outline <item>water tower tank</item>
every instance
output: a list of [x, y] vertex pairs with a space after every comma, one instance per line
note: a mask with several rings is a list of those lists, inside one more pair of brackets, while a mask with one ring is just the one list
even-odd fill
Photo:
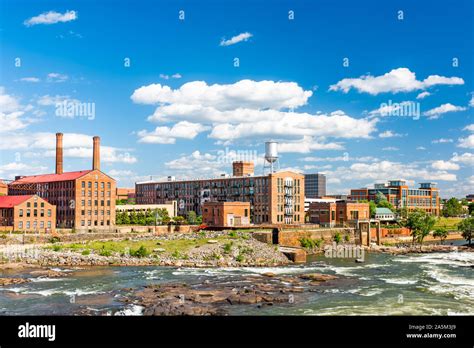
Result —
[[271, 141], [265, 143], [265, 160], [269, 162], [270, 163], [274, 163], [278, 158], [278, 151], [277, 147], [278, 143], [276, 142]]

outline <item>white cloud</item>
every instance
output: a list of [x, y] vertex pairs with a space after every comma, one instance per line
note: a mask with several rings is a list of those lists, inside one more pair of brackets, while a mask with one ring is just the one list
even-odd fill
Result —
[[[379, 119], [358, 119], [348, 116], [342, 111], [336, 111], [329, 114], [314, 114], [295, 112], [293, 108], [306, 105], [313, 92], [306, 91], [294, 82], [283, 82], [242, 80], [233, 84], [221, 85], [217, 84], [209, 85], [202, 81], [189, 82], [174, 90], [167, 86], [153, 84], [136, 89], [131, 97], [134, 102], [148, 104], [159, 104], [148, 120], [152, 122], [164, 122], [185, 121], [211, 127], [210, 138], [217, 139], [220, 144], [228, 144], [233, 141], [244, 138], [268, 137], [279, 138], [283, 144], [305, 140], [306, 149], [323, 149], [328, 148], [340, 150], [341, 146], [334, 143], [323, 143], [321, 137], [362, 138], [370, 138], [370, 133], [374, 131]], [[311, 147], [308, 138], [303, 137], [311, 137], [319, 141], [311, 140]], [[287, 148], [295, 146], [291, 144]]]
[[48, 73], [47, 77], [47, 81], [50, 82], [63, 82], [69, 79], [68, 75], [57, 73]]
[[469, 152], [461, 154], [454, 153], [453, 156], [450, 161], [474, 167], [474, 154], [472, 153], [467, 153]]
[[20, 162], [10, 162], [12, 163], [1, 164], [0, 169], [0, 176], [4, 178], [13, 178], [17, 175], [28, 175], [41, 173], [45, 173], [47, 167], [39, 165], [35, 165], [27, 164]]
[[205, 81], [194, 81], [183, 84], [179, 89], [173, 90], [168, 86], [157, 84], [152, 84], [147, 86], [143, 86], [135, 90], [131, 97], [135, 103], [144, 104], [172, 104], [190, 106], [212, 107], [221, 110], [230, 110], [238, 108], [255, 108], [259, 109], [268, 108], [281, 109], [301, 106], [307, 103], [308, 98], [312, 96], [312, 91], [305, 91], [297, 84], [293, 82], [283, 82], [242, 80], [232, 84], [221, 85], [219, 84], [208, 85]]
[[37, 104], [43, 106], [55, 106], [66, 101], [72, 103], [79, 103], [80, 101], [71, 97], [67, 95], [57, 95], [53, 96], [47, 95], [46, 95], [39, 97], [37, 100]]
[[462, 129], [464, 130], [472, 132], [474, 132], [474, 124], [469, 124], [471, 125], [468, 125]]
[[182, 78], [182, 75], [178, 73], [176, 73], [172, 75], [171, 76], [166, 74], [160, 74], [159, 77], [163, 79], [168, 80], [171, 78], [172, 79], [178, 79]]
[[469, 102], [469, 106], [472, 107], [474, 107], [474, 95], [473, 93]]
[[439, 118], [439, 116], [445, 113], [463, 111], [467, 108], [459, 106], [456, 106], [450, 103], [446, 103], [439, 106], [429, 110], [425, 112], [424, 113], [425, 116], [429, 116], [429, 119], [435, 119]]
[[474, 148], [474, 134], [472, 134], [464, 138], [459, 138], [458, 141], [458, 145], [456, 146], [463, 148]]
[[[271, 110], [261, 111], [262, 112], [255, 111], [252, 118], [248, 118], [240, 123], [235, 124], [229, 123], [222, 123], [213, 127], [209, 137], [221, 140], [234, 140], [249, 137], [294, 137], [298, 138], [306, 136], [327, 137], [356, 138], [369, 138], [371, 132], [375, 131], [375, 126], [378, 120], [356, 119], [339, 112], [335, 112], [328, 115], [313, 115], [305, 113], [288, 113]], [[247, 115], [252, 115], [249, 109]]]
[[334, 91], [338, 91], [340, 90], [346, 93], [353, 88], [362, 93], [363, 92], [368, 93], [372, 95], [376, 95], [380, 93], [390, 92], [394, 93], [403, 92], [408, 92], [427, 88], [436, 85], [460, 85], [464, 84], [464, 79], [457, 77], [447, 77], [436, 75], [431, 75], [422, 81], [416, 79], [416, 75], [407, 68], [397, 68], [383, 75], [377, 76], [365, 75], [358, 78], [346, 78], [341, 80], [335, 84], [330, 86], [329, 90]]
[[26, 127], [34, 121], [24, 117], [25, 112], [31, 109], [31, 106], [23, 106], [17, 97], [7, 94], [5, 88], [0, 86], [0, 133], [6, 133], [12, 131], [17, 131]]
[[422, 146], [419, 146], [415, 149], [420, 150], [426, 150], [426, 148]]
[[337, 143], [326, 143], [317, 141], [313, 139], [314, 138], [309, 136], [305, 136], [300, 140], [288, 142], [282, 142], [278, 144], [278, 151], [281, 153], [307, 153], [318, 150], [340, 150], [344, 148], [341, 144]]
[[24, 82], [28, 82], [35, 83], [40, 82], [40, 79], [36, 77], [23, 77], [25, 78], [20, 78], [20, 81]]
[[148, 132], [144, 130], [138, 132], [139, 142], [146, 143], [169, 144], [173, 144], [176, 142], [176, 138], [193, 139], [201, 132], [209, 129], [209, 128], [198, 123], [191, 123], [186, 121], [182, 121], [175, 124], [172, 128], [164, 126], [160, 127], [156, 127], [154, 131]]
[[354, 178], [367, 179], [372, 179], [378, 181], [385, 181], [389, 178], [396, 178], [419, 179], [431, 181], [432, 180], [455, 181], [457, 175], [443, 171], [430, 172], [427, 168], [421, 168], [415, 164], [407, 164], [388, 161], [382, 161], [369, 164], [363, 163], [356, 163], [347, 168], [354, 173]]
[[432, 140], [432, 143], [435, 144], [452, 143], [453, 143], [453, 139], [447, 138], [439, 138], [441, 139], [436, 139]]
[[424, 98], [429, 96], [432, 94], [426, 91], [423, 92], [419, 93], [416, 98], [417, 99], [424, 99]]
[[[30, 151], [35, 150], [42, 150], [34, 154], [35, 157], [55, 157], [55, 146], [56, 138], [54, 133], [39, 132], [25, 134], [21, 133], [17, 134], [8, 134], [0, 138], [0, 150], [15, 150], [19, 151], [24, 150]], [[92, 136], [74, 133], [65, 133], [63, 138], [64, 156], [78, 158], [92, 158]], [[126, 150], [109, 146], [101, 145], [101, 161], [111, 163], [134, 163], [138, 160]]]
[[391, 146], [387, 147], [382, 148], [383, 151], [398, 151], [399, 149], [399, 148]]
[[304, 157], [300, 159], [301, 161], [308, 162], [341, 162], [339, 161], [346, 162], [350, 161], [365, 162], [370, 162], [379, 161], [379, 159], [371, 156], [352, 157], [351, 158], [347, 152], [342, 155], [344, 156], [324, 157]]
[[48, 25], [63, 22], [67, 22], [75, 20], [78, 18], [76, 11], [66, 11], [64, 14], [53, 11], [49, 11], [41, 14], [37, 16], [32, 17], [24, 21], [24, 25], [28, 27], [33, 25], [44, 24]]
[[457, 164], [449, 161], [437, 160], [432, 163], [431, 166], [433, 169], [442, 170], [459, 170], [460, 168], [461, 167]]
[[380, 139], [381, 138], [389, 138], [396, 137], [400, 137], [404, 136], [402, 134], [394, 133], [393, 131], [389, 130], [386, 131], [379, 134]]
[[245, 32], [238, 35], [234, 36], [230, 39], [226, 40], [224, 39], [221, 40], [220, 45], [221, 46], [228, 46], [233, 45], [240, 42], [245, 41], [246, 41], [253, 36], [252, 34], [248, 32]]

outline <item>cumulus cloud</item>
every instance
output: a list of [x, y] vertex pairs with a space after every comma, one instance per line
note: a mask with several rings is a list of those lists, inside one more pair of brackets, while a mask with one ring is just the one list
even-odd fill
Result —
[[389, 138], [396, 137], [400, 137], [404, 136], [401, 134], [395, 133], [392, 131], [390, 129], [379, 134], [379, 137], [382, 138]]
[[329, 90], [334, 91], [342, 91], [346, 94], [349, 90], [354, 89], [361, 93], [367, 93], [372, 95], [376, 95], [380, 93], [393, 92], [391, 93], [408, 92], [423, 89], [437, 85], [460, 85], [464, 84], [464, 79], [457, 77], [447, 77], [436, 75], [431, 75], [421, 81], [416, 79], [416, 74], [407, 68], [398, 68], [379, 76], [365, 75], [358, 78], [346, 78], [341, 80], [335, 84], [330, 86]]
[[31, 109], [31, 106], [25, 106], [21, 104], [19, 98], [16, 97], [7, 93], [4, 87], [0, 87], [0, 134], [5, 133], [12, 131], [17, 131], [26, 127], [34, 121], [25, 117], [25, 112]]
[[467, 153], [460, 154], [454, 153], [453, 156], [450, 161], [458, 163], [465, 165], [474, 167], [474, 155], [473, 153], [465, 152]]
[[432, 94], [426, 91], [423, 92], [419, 93], [416, 98], [417, 99], [424, 99], [424, 98], [429, 96]]
[[456, 181], [456, 175], [442, 170], [432, 172], [426, 168], [419, 167], [417, 164], [409, 164], [386, 161], [379, 161], [381, 162], [369, 163], [356, 163], [347, 168], [354, 173], [354, 178], [367, 179], [372, 179], [378, 181], [385, 181], [389, 178], [397, 178], [418, 179], [430, 181], [434, 180], [451, 181]]
[[431, 166], [433, 169], [442, 170], [459, 170], [460, 168], [461, 167], [457, 164], [449, 161], [440, 160], [439, 160], [432, 162]]
[[34, 25], [43, 24], [47, 25], [54, 24], [62, 22], [67, 22], [76, 20], [78, 17], [76, 11], [67, 11], [64, 13], [60, 13], [53, 11], [48, 11], [50, 12], [45, 12], [37, 16], [32, 17], [24, 21], [24, 25], [28, 27]]
[[[56, 138], [54, 133], [42, 132], [25, 134], [21, 133], [17, 134], [8, 134], [0, 138], [0, 150], [38, 151], [33, 153], [33, 157], [55, 157], [55, 150]], [[63, 144], [64, 149], [63, 153], [65, 157], [84, 158], [92, 158], [92, 136], [83, 134], [71, 133], [64, 133]], [[109, 146], [101, 145], [101, 161], [111, 163], [134, 163], [138, 160], [126, 150]]]
[[242, 80], [232, 84], [217, 84], [209, 85], [203, 81], [196, 81], [185, 83], [178, 89], [174, 90], [167, 86], [159, 84], [152, 84], [147, 86], [143, 86], [135, 90], [131, 97], [135, 103], [144, 104], [175, 104], [179, 105], [211, 107], [221, 110], [230, 110], [238, 108], [272, 108], [277, 109], [298, 107], [306, 104], [308, 99], [312, 95], [312, 91], [305, 91], [297, 84], [293, 82], [283, 82]]
[[[202, 81], [196, 81], [183, 84], [179, 89], [173, 89], [166, 85], [156, 84], [141, 87], [135, 90], [131, 97], [134, 102], [144, 104], [157, 104], [154, 113], [148, 117], [149, 121], [159, 123], [186, 122], [203, 125], [210, 128], [209, 137], [215, 139], [221, 144], [227, 144], [238, 139], [249, 138], [277, 138], [282, 144], [282, 149], [303, 152], [324, 149], [342, 149], [342, 144], [335, 142], [327, 142], [324, 138], [370, 138], [370, 134], [376, 130], [377, 118], [369, 119], [365, 118], [359, 119], [349, 116], [339, 110], [329, 114], [296, 112], [293, 109], [307, 104], [308, 100], [312, 95], [312, 91], [306, 91], [294, 82], [282, 82], [242, 80], [232, 84], [222, 85], [218, 84], [210, 85]], [[172, 127], [158, 127], [161, 143], [173, 143], [170, 135], [163, 139], [162, 132], [169, 133]], [[142, 131], [142, 135], [151, 135], [145, 131]], [[302, 146], [298, 149], [298, 143]]]
[[466, 110], [466, 107], [456, 106], [450, 103], [446, 103], [425, 112], [424, 111], [424, 115], [429, 117], [429, 119], [436, 119], [440, 117], [443, 114], [450, 112], [457, 112]]
[[278, 144], [278, 151], [281, 153], [307, 153], [318, 150], [340, 150], [344, 148], [341, 144], [337, 143], [327, 143], [316, 141], [313, 137], [309, 136], [305, 136], [300, 140], [288, 142], [282, 142]]
[[471, 125], [468, 125], [462, 129], [464, 130], [472, 132], [474, 132], [474, 124], [469, 124]]
[[472, 134], [464, 138], [459, 138], [457, 146], [463, 148], [474, 148], [474, 134]]
[[252, 34], [248, 32], [245, 32], [238, 35], [234, 36], [230, 39], [226, 40], [224, 39], [221, 40], [220, 45], [221, 46], [228, 46], [233, 45], [240, 42], [245, 41], [246, 41], [253, 36]]
[[47, 170], [47, 167], [41, 165], [37, 165], [27, 164], [20, 162], [12, 162], [10, 163], [5, 163], [0, 166], [0, 176], [4, 178], [13, 178], [18, 175], [29, 175], [43, 173]]
[[474, 95], [473, 93], [469, 102], [469, 106], [472, 107], [474, 107]]
[[166, 144], [173, 144], [176, 142], [176, 138], [193, 139], [201, 132], [205, 131], [209, 128], [198, 123], [194, 123], [183, 121], [178, 123], [171, 127], [161, 126], [163, 127], [156, 127], [154, 131], [149, 132], [145, 130], [138, 132], [139, 142], [147, 143]]
[[287, 137], [299, 137], [306, 136], [329, 137], [356, 138], [370, 138], [370, 133], [375, 130], [377, 119], [370, 120], [366, 119], [356, 119], [339, 112], [335, 112], [328, 115], [313, 115], [305, 113], [287, 113], [269, 110], [256, 113], [254, 120], [250, 119], [246, 122], [236, 124], [226, 123], [219, 124], [213, 127], [209, 137], [222, 140], [233, 140], [248, 137], [254, 137], [258, 136], [267, 138], [272, 136]]
[[[474, 148], [474, 134], [470, 134], [469, 136], [461, 138], [458, 139], [458, 142], [457, 146], [463, 148]], [[474, 132], [474, 124], [471, 124], [462, 129], [464, 130], [472, 132], [470, 133]]]

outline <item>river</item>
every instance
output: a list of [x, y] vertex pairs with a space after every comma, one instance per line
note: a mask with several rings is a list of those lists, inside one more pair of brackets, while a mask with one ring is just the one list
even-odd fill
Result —
[[[474, 252], [452, 252], [448, 253], [414, 254], [396, 256], [378, 253], [367, 253], [365, 263], [354, 263], [354, 260], [324, 258], [324, 256], [313, 257], [305, 264], [271, 268], [231, 268], [197, 269], [147, 266], [143, 267], [101, 267], [81, 269], [53, 268], [64, 273], [65, 277], [53, 278], [35, 278], [32, 282], [8, 286], [0, 289], [0, 315], [73, 315], [85, 309], [90, 313], [117, 315], [140, 315], [141, 307], [131, 304], [125, 304], [119, 300], [130, 295], [132, 291], [145, 285], [166, 282], [198, 283], [206, 280], [233, 278], [245, 275], [259, 275], [266, 272], [272, 272], [276, 274], [321, 273], [337, 275], [343, 280], [332, 285], [322, 285], [315, 291], [308, 294], [304, 301], [260, 307], [252, 305], [229, 306], [229, 313], [237, 315], [449, 315], [474, 314]], [[0, 271], [2, 277], [20, 276], [31, 277], [30, 275]]]

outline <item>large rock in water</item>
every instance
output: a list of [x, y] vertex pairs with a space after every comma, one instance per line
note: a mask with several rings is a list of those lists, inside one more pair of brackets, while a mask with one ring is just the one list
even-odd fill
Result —
[[307, 280], [322, 282], [339, 278], [336, 276], [324, 274], [315, 273], [312, 273], [308, 274], [304, 274], [299, 276], [299, 278], [306, 280]]
[[25, 278], [0, 278], [0, 286], [5, 286], [15, 284], [20, 284], [30, 282], [30, 280]]

